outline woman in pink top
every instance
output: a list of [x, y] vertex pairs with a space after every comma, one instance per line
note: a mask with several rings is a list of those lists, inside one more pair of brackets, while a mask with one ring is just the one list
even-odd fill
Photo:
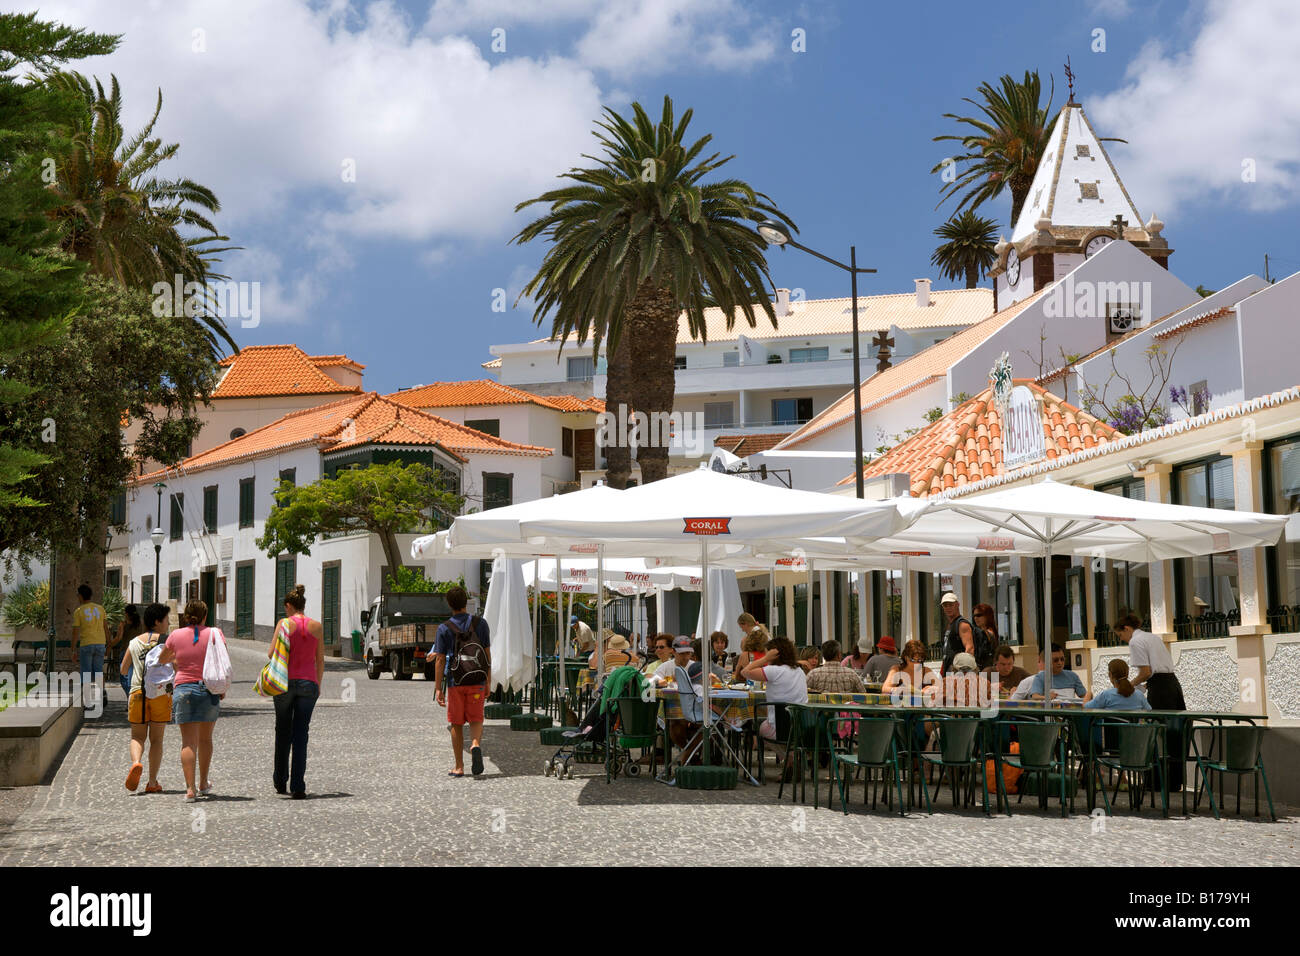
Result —
[[[207, 796], [213, 790], [208, 778], [213, 746], [212, 741], [215, 724], [220, 712], [220, 700], [225, 697], [211, 694], [203, 682], [203, 669], [208, 643], [213, 639], [226, 640], [220, 629], [205, 627], [209, 608], [203, 601], [195, 600], [187, 603], [181, 618], [183, 626], [169, 633], [159, 660], [161, 664], [171, 663], [175, 668], [173, 699], [173, 714], [182, 736], [181, 760], [186, 783], [186, 802], [194, 802], [197, 795]], [[199, 776], [199, 788], [195, 788], [196, 753]]]
[[[273, 698], [276, 713], [273, 778], [276, 793], [285, 794], [288, 784], [294, 799], [306, 798], [305, 777], [309, 724], [319, 693], [324, 671], [323, 630], [321, 623], [305, 617], [305, 588], [299, 583], [286, 597], [284, 605], [286, 617], [277, 624], [277, 632], [286, 638], [289, 646], [287, 691]], [[292, 768], [290, 772], [290, 754], [292, 750]], [[268, 658], [273, 654], [273, 643]]]

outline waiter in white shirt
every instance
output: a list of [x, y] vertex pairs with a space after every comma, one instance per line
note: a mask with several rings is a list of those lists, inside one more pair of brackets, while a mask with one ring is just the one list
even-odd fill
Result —
[[[1183, 691], [1175, 673], [1172, 658], [1166, 644], [1155, 635], [1141, 629], [1139, 619], [1131, 613], [1121, 617], [1114, 627], [1116, 635], [1129, 646], [1131, 681], [1134, 685], [1145, 685], [1147, 699], [1153, 710], [1186, 710]], [[1182, 720], [1172, 720], [1169, 725], [1167, 745], [1170, 753], [1186, 755], [1183, 747]], [[1170, 792], [1177, 792], [1182, 786], [1185, 760], [1174, 760], [1170, 775]]]

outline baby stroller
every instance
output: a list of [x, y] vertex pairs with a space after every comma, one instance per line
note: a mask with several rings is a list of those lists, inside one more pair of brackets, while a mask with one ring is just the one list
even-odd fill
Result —
[[547, 776], [555, 774], [558, 779], [573, 778], [573, 763], [586, 764], [606, 763], [607, 781], [622, 772], [635, 777], [641, 769], [632, 759], [631, 750], [634, 746], [654, 746], [654, 715], [658, 705], [644, 701], [644, 680], [635, 667], [618, 667], [606, 677], [588, 710], [574, 731], [567, 731], [563, 734], [564, 742], [552, 757], [547, 760], [544, 771]]
[[564, 742], [552, 757], [545, 762], [544, 773], [548, 777], [554, 774], [557, 779], [573, 778], [573, 763], [599, 763], [605, 760], [605, 744], [608, 728], [602, 709], [603, 695], [597, 695], [575, 730], [563, 732]]

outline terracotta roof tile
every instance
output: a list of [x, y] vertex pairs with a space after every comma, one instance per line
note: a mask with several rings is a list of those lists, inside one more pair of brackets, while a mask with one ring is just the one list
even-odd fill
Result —
[[177, 470], [186, 473], [226, 465], [239, 460], [254, 459], [292, 447], [314, 444], [324, 453], [370, 444], [396, 444], [436, 446], [462, 462], [469, 453], [546, 457], [554, 453], [550, 448], [506, 441], [391, 400], [372, 392], [289, 414], [274, 422], [184, 460], [176, 469], [167, 469], [134, 479], [132, 484], [148, 483], [157, 477]]
[[[869, 479], [888, 474], [909, 474], [909, 489], [912, 496], [922, 497], [996, 475], [1002, 470], [1001, 421], [989, 388], [871, 462], [863, 471], [864, 478]], [[1016, 385], [1026, 385], [1040, 400], [1048, 460], [1101, 445], [1120, 437], [1113, 428], [1064, 401], [1030, 380], [1016, 380]], [[844, 485], [855, 480], [852, 475], [838, 483]]]
[[771, 449], [789, 434], [787, 431], [780, 433], [761, 433], [742, 435], [720, 435], [714, 438], [714, 447], [720, 447], [741, 458], [763, 451]]
[[390, 393], [387, 398], [415, 408], [482, 406], [516, 404], [534, 404], [564, 412], [602, 412], [605, 404], [600, 399], [569, 396], [540, 396], [527, 391], [491, 380], [470, 380], [459, 382], [438, 382]]
[[[237, 354], [225, 357], [218, 364], [228, 369], [213, 393], [213, 398], [233, 398], [300, 394], [309, 395], [340, 393], [345, 394], [360, 394], [360, 386], [345, 386], [335, 381], [320, 369], [301, 349], [294, 345], [247, 346]], [[358, 365], [344, 356], [339, 356], [347, 362], [328, 363]]]
[[311, 362], [318, 367], [335, 366], [348, 366], [353, 367], [359, 370], [364, 370], [366, 366], [353, 360], [345, 354], [331, 354], [329, 355], [316, 355], [308, 357]]

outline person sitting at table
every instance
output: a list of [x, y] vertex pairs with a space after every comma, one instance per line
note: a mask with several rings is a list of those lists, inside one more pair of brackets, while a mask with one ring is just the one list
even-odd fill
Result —
[[[606, 674], [618, 667], [639, 664], [629, 651], [630, 646], [623, 636], [607, 630], [604, 659], [604, 668], [601, 675]], [[593, 670], [597, 670], [599, 661], [597, 653], [593, 652], [588, 659], [588, 665]]]
[[776, 717], [774, 704], [783, 703], [806, 703], [808, 699], [807, 678], [796, 657], [793, 643], [788, 638], [776, 637], [769, 640], [764, 656], [746, 666], [741, 675], [746, 679], [765, 682], [766, 686], [767, 715], [760, 725], [760, 735], [776, 744], [774, 748], [783, 761], [785, 756], [783, 742], [776, 742]]
[[711, 658], [711, 671], [724, 681], [729, 676], [730, 672], [727, 667], [729, 636], [725, 631], [713, 631], [710, 636]]
[[1129, 678], [1129, 665], [1123, 658], [1111, 658], [1108, 667], [1108, 674], [1112, 687], [1107, 688], [1088, 701], [1084, 706], [1090, 709], [1098, 709], [1132, 711], [1143, 711], [1152, 709], [1144, 693], [1133, 684]]
[[821, 664], [821, 655], [819, 649], [813, 645], [805, 648], [798, 652], [798, 664], [805, 672], [805, 674], [809, 673]]
[[984, 707], [993, 699], [988, 678], [979, 672], [976, 658], [972, 655], [964, 652], [958, 654], [953, 658], [952, 667], [948, 674], [944, 675], [942, 682], [942, 701], [945, 706], [964, 707]]
[[734, 667], [732, 676], [733, 682], [739, 682], [743, 680], [742, 673], [743, 669], [754, 661], [763, 657], [766, 652], [766, 645], [770, 637], [762, 625], [756, 625], [742, 640], [740, 653], [737, 658]]
[[[1091, 699], [1091, 695], [1086, 690], [1081, 679], [1073, 671], [1065, 670], [1066, 654], [1065, 650], [1060, 644], [1054, 643], [1051, 651], [1052, 699], [1076, 699], [1087, 701]], [[1012, 700], [1030, 699], [1042, 701], [1044, 692], [1045, 680], [1043, 668], [1043, 655], [1041, 651], [1038, 656], [1040, 671], [1029, 680], [1021, 683], [1011, 696]]]
[[647, 663], [642, 667], [642, 674], [648, 677], [654, 674], [661, 665], [674, 666], [669, 662], [673, 662], [673, 636], [665, 633], [659, 633], [653, 637], [653, 654]]
[[867, 660], [863, 680], [874, 683], [882, 683], [892, 669], [899, 665], [900, 660], [894, 638], [888, 634], [879, 639], [875, 648], [875, 653]]
[[[650, 678], [650, 682], [656, 686], [672, 683], [680, 688], [683, 678], [687, 683], [694, 684], [694, 679], [689, 672], [694, 651], [692, 639], [685, 636], [679, 636], [672, 642], [673, 657], [669, 660], [662, 662]], [[670, 718], [667, 723], [669, 735], [674, 747], [680, 752], [688, 745], [700, 726], [701, 720], [691, 719], [702, 715], [702, 711], [686, 714], [681, 718]], [[688, 694], [692, 695], [692, 699], [698, 699], [699, 692], [692, 687]]]
[[993, 675], [997, 674], [998, 691], [1001, 696], [1007, 696], [1015, 692], [1020, 683], [1032, 676], [1023, 668], [1015, 664], [1014, 650], [1009, 645], [1003, 644], [996, 648], [994, 664], [984, 669], [983, 673], [993, 680]]
[[908, 640], [904, 646], [902, 660], [894, 665], [887, 674], [882, 687], [882, 692], [887, 694], [908, 685], [917, 694], [925, 687], [933, 685], [937, 680], [937, 674], [925, 667], [926, 652], [924, 644], [918, 640]]
[[811, 693], [865, 693], [865, 687], [855, 671], [838, 663], [839, 647], [837, 642], [833, 640], [822, 643], [823, 663], [807, 674], [807, 690]]
[[851, 653], [845, 655], [840, 662], [843, 667], [850, 668], [860, 677], [864, 674], [870, 655], [871, 645], [869, 639], [863, 638], [853, 646]]

